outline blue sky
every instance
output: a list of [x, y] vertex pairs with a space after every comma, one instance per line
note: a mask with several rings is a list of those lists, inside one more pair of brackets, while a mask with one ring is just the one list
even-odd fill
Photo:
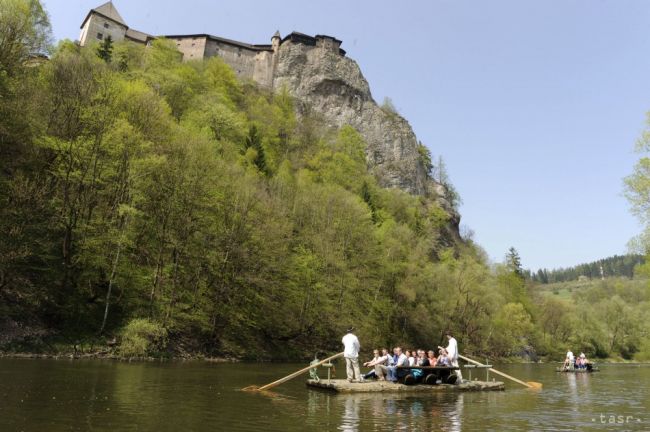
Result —
[[[462, 196], [462, 223], [475, 231], [475, 239], [496, 263], [501, 261], [510, 245], [518, 249], [526, 268], [570, 266], [626, 252], [626, 242], [641, 230], [622, 194], [622, 178], [631, 173], [635, 160], [634, 145], [645, 125], [645, 114], [650, 108], [650, 0], [512, 0], [348, 1], [332, 0], [323, 2], [285, 1], [114, 0], [114, 4], [130, 27], [152, 34], [207, 33], [252, 43], [268, 43], [276, 29], [284, 35], [294, 30], [310, 34], [328, 34], [341, 39], [349, 56], [358, 62], [378, 103], [388, 96], [435, 156], [443, 155], [452, 182]], [[78, 39], [79, 27], [88, 10], [101, 4], [102, 0], [42, 0], [50, 13], [55, 39]]]

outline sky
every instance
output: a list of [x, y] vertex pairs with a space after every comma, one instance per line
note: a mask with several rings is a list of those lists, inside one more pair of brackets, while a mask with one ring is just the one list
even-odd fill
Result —
[[[626, 243], [642, 230], [623, 195], [623, 178], [631, 173], [639, 155], [634, 153], [634, 144], [646, 126], [646, 114], [650, 108], [650, 0], [460, 0], [394, 1], [376, 0], [284, 1], [114, 0], [114, 5], [130, 27], [153, 35], [206, 33], [250, 43], [268, 43], [277, 29], [283, 36], [292, 31], [335, 36], [343, 41], [342, 47], [360, 66], [378, 103], [388, 96], [435, 158], [442, 155], [452, 182], [462, 198], [461, 224], [474, 232], [474, 241], [484, 248], [494, 262], [502, 262], [509, 247], [517, 248], [525, 269], [568, 267], [627, 252]], [[42, 0], [50, 15], [55, 39], [78, 39], [81, 23], [90, 9], [104, 3], [100, 0]]]

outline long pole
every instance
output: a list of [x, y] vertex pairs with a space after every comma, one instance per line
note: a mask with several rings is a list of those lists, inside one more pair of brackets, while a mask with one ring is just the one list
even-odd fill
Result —
[[[491, 367], [491, 371], [495, 373], [527, 387], [530, 388], [541, 388], [543, 383], [533, 382], [525, 382], [513, 377]], [[477, 361], [461, 355], [457, 355], [462, 359], [480, 366], [485, 366]]]
[[267, 390], [278, 385], [290, 380], [312, 369], [330, 361], [343, 356], [345, 354], [342, 352], [327, 358], [315, 364], [310, 365], [291, 374], [285, 377], [263, 386], [258, 388], [254, 388], [248, 387], [244, 390], [249, 390], [260, 391]]

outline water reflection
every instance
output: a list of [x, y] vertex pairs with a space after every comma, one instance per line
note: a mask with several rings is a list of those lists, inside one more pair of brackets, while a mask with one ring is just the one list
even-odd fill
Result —
[[461, 422], [463, 411], [463, 400], [464, 394], [459, 394], [454, 407], [455, 409], [449, 414], [450, 422], [450, 428], [445, 430], [452, 432], [462, 431], [462, 420]]
[[349, 431], [358, 431], [359, 421], [359, 399], [351, 397], [345, 400], [345, 407], [342, 419], [341, 425], [338, 430]]
[[633, 418], [634, 424], [616, 424], [615, 430], [650, 430], [650, 385], [650, 368], [613, 366], [595, 374], [557, 374], [554, 367], [505, 365], [506, 373], [545, 383], [543, 390], [534, 392], [512, 385], [504, 392], [401, 394], [374, 393], [346, 395], [308, 390], [300, 380], [287, 383], [271, 393], [260, 394], [238, 391], [244, 385], [267, 382], [296, 370], [296, 365], [208, 365], [201, 363], [131, 364], [115, 362], [19, 361], [0, 359], [0, 431], [28, 430], [53, 432], [74, 431], [149, 431], [228, 431], [301, 432], [305, 430], [378, 431], [422, 431], [451, 432], [463, 430], [542, 430], [546, 431], [587, 430], [607, 431], [615, 429], [600, 419]]
[[590, 399], [590, 393], [589, 389], [591, 377], [586, 373], [562, 373], [567, 382], [567, 398], [573, 412], [579, 411], [580, 405], [584, 403]]
[[569, 398], [574, 411], [576, 411], [577, 406], [579, 401], [578, 394], [576, 379], [576, 374], [572, 373], [565, 373], [568, 382]]
[[[382, 430], [438, 430], [446, 432], [454, 432], [461, 431], [464, 407], [464, 394], [432, 394], [423, 396], [409, 397], [402, 394], [370, 394], [327, 395], [326, 398], [340, 410], [340, 422], [337, 429], [344, 431], [357, 431], [361, 429]], [[322, 409], [330, 404], [312, 397], [314, 407]], [[309, 414], [319, 416], [325, 413], [314, 412], [310, 406]]]

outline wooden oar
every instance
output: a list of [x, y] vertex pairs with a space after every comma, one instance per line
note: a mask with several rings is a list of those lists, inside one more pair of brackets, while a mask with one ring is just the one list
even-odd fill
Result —
[[[538, 382], [525, 382], [504, 373], [493, 368], [490, 368], [491, 371], [522, 385], [523, 385], [529, 388], [541, 389], [543, 385]], [[458, 357], [464, 360], [477, 365], [482, 366], [486, 366], [474, 360], [458, 354]]]
[[244, 388], [241, 390], [248, 391], [264, 391], [283, 383], [296, 377], [310, 370], [311, 369], [321, 365], [335, 359], [343, 356], [345, 354], [342, 352], [327, 358], [315, 364], [310, 365], [291, 374], [285, 377], [263, 386], [262, 387], [250, 386]]

